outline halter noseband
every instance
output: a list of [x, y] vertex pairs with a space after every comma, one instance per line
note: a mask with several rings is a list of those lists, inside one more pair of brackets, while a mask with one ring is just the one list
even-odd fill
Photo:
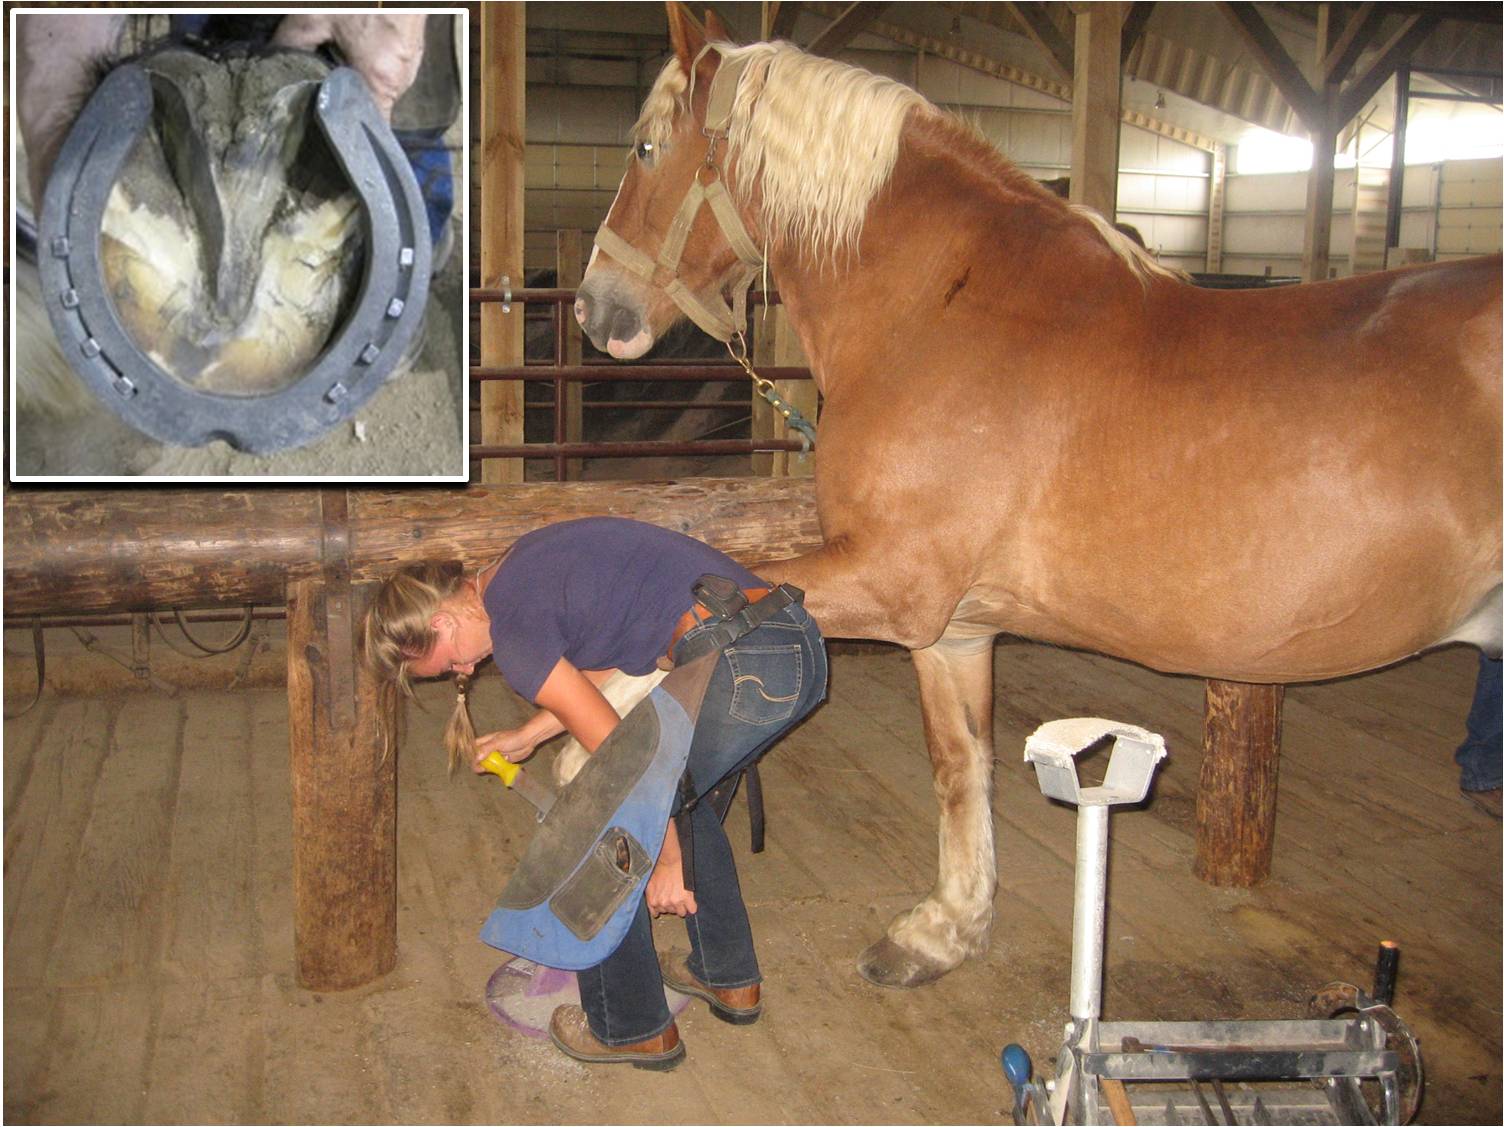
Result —
[[[594, 243], [629, 271], [665, 291], [691, 321], [714, 338], [726, 343], [746, 330], [746, 294], [763, 265], [763, 256], [747, 232], [724, 184], [715, 161], [717, 145], [727, 137], [733, 102], [741, 74], [750, 60], [746, 56], [729, 60], [724, 57], [710, 88], [703, 132], [709, 141], [704, 166], [698, 171], [666, 234], [655, 261], [602, 224]], [[733, 298], [729, 306], [718, 292], [702, 297], [690, 290], [677, 275], [685, 243], [702, 205], [707, 203], [725, 238], [739, 260], [728, 284]], [[700, 58], [713, 47], [707, 44], [691, 67], [691, 83]]]

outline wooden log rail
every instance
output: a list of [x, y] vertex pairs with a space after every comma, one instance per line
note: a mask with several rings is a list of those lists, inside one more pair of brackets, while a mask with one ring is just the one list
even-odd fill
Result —
[[92, 611], [112, 613], [233, 603], [286, 603], [293, 822], [293, 885], [297, 975], [302, 986], [319, 991], [356, 987], [392, 970], [396, 959], [396, 693], [367, 676], [358, 657], [360, 620], [373, 585], [400, 562], [457, 557], [473, 564], [488, 560], [522, 534], [545, 524], [590, 515], [625, 515], [693, 534], [746, 563], [795, 555], [820, 546], [811, 481], [796, 479], [710, 479], [667, 484], [579, 483], [378, 491], [296, 489], [46, 492], [11, 489], [5, 496], [4, 581], [7, 617]]
[[[371, 682], [358, 658], [358, 628], [370, 591], [397, 563], [457, 557], [474, 564], [491, 558], [527, 530], [592, 514], [631, 517], [694, 535], [747, 564], [799, 555], [821, 545], [810, 478], [744, 478], [652, 483], [614, 482], [476, 486], [460, 489], [344, 490], [338, 489], [7, 491], [4, 502], [4, 586], [7, 618], [86, 612], [115, 613], [250, 603], [286, 603], [294, 848], [294, 913], [298, 981], [313, 990], [359, 986], [391, 970], [396, 959], [395, 694]], [[1208, 682], [1205, 760], [1198, 803], [1196, 872], [1214, 884], [1253, 884], [1269, 873], [1279, 732], [1279, 689]]]

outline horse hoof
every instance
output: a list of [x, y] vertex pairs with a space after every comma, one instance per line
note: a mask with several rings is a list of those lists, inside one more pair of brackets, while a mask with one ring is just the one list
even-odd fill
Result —
[[952, 968], [908, 950], [885, 936], [866, 949], [858, 959], [858, 970], [862, 977], [873, 984], [886, 987], [905, 988], [922, 985], [940, 978]]

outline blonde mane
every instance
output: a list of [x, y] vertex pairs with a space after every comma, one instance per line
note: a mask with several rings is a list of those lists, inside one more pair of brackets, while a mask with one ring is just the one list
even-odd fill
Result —
[[1093, 208], [1078, 204], [1069, 204], [1070, 211], [1086, 219], [1095, 229], [1107, 245], [1133, 272], [1144, 283], [1154, 276], [1158, 276], [1186, 281], [1187, 275], [1181, 270], [1163, 265]]
[[[807, 53], [785, 42], [734, 47], [717, 44], [725, 59], [748, 59], [732, 107], [728, 148], [734, 162], [736, 191], [745, 199], [754, 184], [760, 186], [763, 235], [769, 242], [795, 242], [818, 256], [851, 251], [859, 239], [868, 204], [891, 175], [897, 157], [902, 124], [910, 110], [939, 114], [921, 95], [895, 81]], [[675, 112], [685, 108], [688, 82], [676, 58], [665, 66], [646, 100], [632, 137], [661, 145], [669, 139]]]
[[[724, 60], [748, 60], [732, 105], [728, 147], [735, 174], [734, 189], [745, 205], [754, 185], [760, 187], [763, 234], [769, 244], [799, 245], [815, 258], [851, 253], [858, 243], [869, 204], [892, 175], [904, 122], [911, 111], [948, 123], [985, 144], [1010, 171], [1018, 171], [979, 134], [900, 82], [808, 53], [784, 41], [737, 47], [716, 43]], [[661, 146], [669, 141], [676, 113], [687, 111], [689, 83], [677, 58], [669, 60], [649, 93], [631, 137]], [[1071, 206], [1142, 282], [1155, 275], [1181, 277], [1180, 272], [1161, 265], [1091, 208]]]

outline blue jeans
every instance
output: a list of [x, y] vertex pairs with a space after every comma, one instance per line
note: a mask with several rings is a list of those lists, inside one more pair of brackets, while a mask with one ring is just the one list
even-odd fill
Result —
[[1504, 779], [1504, 733], [1501, 729], [1501, 667], [1504, 663], [1480, 653], [1479, 667], [1474, 696], [1467, 720], [1467, 736], [1453, 756], [1460, 768], [1460, 786], [1463, 791], [1478, 791], [1499, 789]]
[[[824, 699], [827, 677], [826, 653], [817, 625], [801, 606], [790, 606], [722, 652], [706, 693], [687, 761], [696, 796], [702, 796], [727, 776], [746, 767]], [[688, 969], [704, 983], [721, 988], [741, 987], [762, 981], [729, 841], [709, 802], [699, 802], [691, 813], [696, 912], [685, 919], [691, 950]], [[580, 997], [594, 1035], [609, 1046], [651, 1038], [671, 1025], [646, 902], [641, 900], [629, 931], [619, 948], [601, 964], [577, 974]], [[699, 627], [683, 637], [693, 639]]]

